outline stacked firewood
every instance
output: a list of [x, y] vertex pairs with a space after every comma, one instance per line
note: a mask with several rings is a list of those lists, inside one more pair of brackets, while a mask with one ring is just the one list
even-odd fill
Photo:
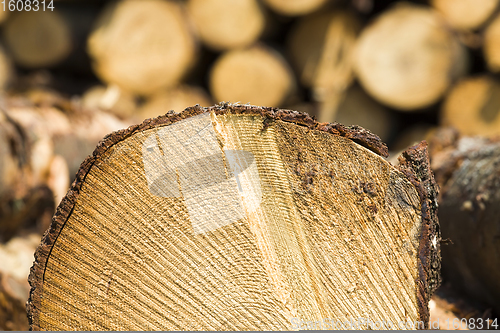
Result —
[[[488, 166], [484, 179], [499, 172], [496, 147], [500, 136], [500, 0], [450, 0], [406, 1], [386, 0], [123, 0], [94, 2], [49, 1], [53, 6], [35, 12], [19, 5], [13, 10], [0, 10], [0, 245], [33, 234], [41, 235], [49, 226], [56, 207], [65, 194], [81, 163], [103, 137], [111, 132], [173, 110], [177, 112], [194, 105], [208, 106], [222, 101], [285, 108], [307, 112], [321, 121], [363, 126], [379, 136], [395, 154], [426, 137], [430, 142], [431, 161], [442, 189], [442, 235], [457, 244], [445, 247], [445, 278], [500, 312], [500, 269], [498, 241], [500, 220], [493, 208], [498, 198], [500, 172], [486, 185], [476, 178], [476, 167]], [[15, 314], [27, 297], [27, 282], [5, 264], [9, 253], [5, 251], [0, 254], [0, 299], [17, 299], [6, 311], [0, 301], [0, 313], [11, 313], [10, 317], [0, 317], [0, 329], [25, 329], [27, 324]], [[483, 227], [484, 238], [467, 243], [451, 223], [457, 222], [456, 212], [463, 212], [463, 224], [473, 229], [467, 216]], [[485, 248], [493, 254], [484, 258], [484, 266], [496, 267], [492, 276], [463, 252], [469, 246], [479, 253]], [[21, 286], [22, 293], [14, 293], [6, 283]], [[482, 273], [464, 278], [472, 269]], [[447, 265], [446, 256], [458, 261]]]

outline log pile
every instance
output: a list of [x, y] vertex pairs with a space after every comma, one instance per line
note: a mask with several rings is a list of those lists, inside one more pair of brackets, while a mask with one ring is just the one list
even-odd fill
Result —
[[[322, 124], [336, 121], [354, 129], [357, 124], [371, 131], [387, 143], [393, 164], [398, 164], [398, 156], [410, 146], [426, 139], [430, 142], [430, 156], [439, 184], [443, 187], [443, 237], [457, 242], [445, 247], [445, 262], [454, 256], [463, 269], [453, 271], [445, 264], [445, 279], [491, 306], [497, 306], [494, 300], [484, 295], [497, 295], [498, 285], [469, 267], [471, 249], [460, 239], [463, 235], [448, 227], [464, 204], [473, 210], [459, 218], [482, 220], [495, 196], [482, 188], [464, 188], [466, 182], [496, 184], [494, 175], [474, 170], [481, 181], [459, 171], [466, 167], [490, 165], [482, 160], [482, 148], [477, 143], [489, 148], [500, 136], [500, 0], [484, 0], [479, 7], [476, 0], [374, 1], [374, 0], [123, 0], [90, 2], [53, 1], [53, 11], [0, 10], [0, 245], [17, 238], [47, 230], [56, 207], [67, 191], [83, 161], [101, 139], [113, 131], [198, 104], [204, 107], [224, 102], [306, 111]], [[474, 280], [484, 288], [469, 289], [463, 286]], [[10, 272], [3, 272], [1, 281], [11, 281]], [[0, 316], [0, 327], [24, 329], [26, 326], [5, 326]], [[484, 251], [493, 251], [485, 244], [476, 256], [485, 255]], [[477, 150], [459, 150], [473, 142]], [[479, 136], [479, 141], [463, 141], [460, 138]], [[6, 295], [6, 283], [0, 284], [0, 295]]]

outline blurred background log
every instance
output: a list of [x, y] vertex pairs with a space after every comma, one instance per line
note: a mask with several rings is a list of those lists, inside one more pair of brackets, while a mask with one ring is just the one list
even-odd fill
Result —
[[353, 80], [353, 52], [357, 36], [360, 29], [360, 23], [353, 13], [336, 9], [307, 16], [301, 19], [291, 32], [289, 44], [290, 56], [293, 61], [302, 85], [312, 89], [313, 99], [319, 103], [319, 111], [318, 118], [320, 122], [332, 122], [335, 118], [336, 111], [344, 93]]
[[406, 111], [422, 108], [437, 102], [454, 80], [463, 74], [466, 66], [464, 51], [459, 43], [432, 9], [407, 3], [399, 3], [378, 17], [371, 25], [364, 29], [360, 37], [355, 60], [355, 68], [359, 79], [364, 88], [374, 97], [387, 105]]
[[0, 24], [2, 24], [8, 17], [10, 12], [8, 11], [0, 10]]
[[442, 105], [441, 116], [441, 125], [446, 126], [454, 126], [462, 135], [472, 135], [495, 136], [500, 135], [500, 84], [494, 77], [486, 76], [479, 76], [465, 79], [459, 82], [451, 89]]
[[6, 45], [10, 51], [15, 62], [21, 66], [29, 68], [50, 67], [64, 60], [71, 52], [73, 46], [72, 33], [69, 24], [57, 10], [55, 11], [26, 11], [12, 12], [8, 20], [4, 23], [3, 34]]
[[473, 30], [479, 28], [491, 17], [498, 7], [499, 0], [484, 0], [479, 3], [475, 0], [431, 0], [432, 6], [438, 10], [452, 27], [459, 30]]
[[436, 174], [436, 179], [441, 182], [439, 216], [443, 238], [450, 240], [450, 244], [441, 247], [443, 256], [443, 277], [456, 288], [465, 292], [470, 296], [494, 307], [496, 312], [500, 314], [500, 247], [498, 246], [500, 237], [500, 142], [478, 137], [464, 137], [451, 140], [449, 134], [437, 132], [433, 141], [443, 141], [442, 136], [447, 144], [443, 145], [438, 149], [434, 149], [432, 157], [432, 166]]
[[13, 66], [12, 62], [9, 56], [6, 52], [4, 48], [0, 44], [0, 91], [1, 91], [7, 87], [10, 82], [14, 79], [15, 70]]
[[137, 111], [138, 105], [136, 97], [120, 88], [119, 86], [114, 84], [106, 86], [98, 85], [90, 88], [83, 94], [81, 102], [83, 108], [92, 110], [97, 109], [110, 112], [122, 119], [133, 117]]
[[263, 105], [276, 107], [280, 106], [296, 87], [296, 85], [293, 74], [284, 58], [274, 50], [265, 46], [259, 45], [247, 49], [230, 51], [220, 56], [211, 69], [209, 83], [211, 92], [216, 102], [222, 101], [233, 102], [250, 103], [256, 105]]
[[191, 34], [187, 21], [180, 4], [172, 1], [145, 0], [141, 1], [126, 0], [109, 5], [101, 15], [88, 41], [88, 50], [93, 60], [95, 73], [104, 81], [110, 84], [116, 84], [126, 91], [146, 95], [151, 94], [161, 89], [177, 84], [193, 64], [196, 52], [195, 40]]
[[[26, 298], [23, 292], [21, 295], [18, 291], [20, 290], [27, 289], [20, 286], [20, 282], [0, 272], [0, 330], [5, 331], [29, 331], [29, 324], [26, 315], [25, 304]], [[26, 294], [29, 292], [26, 290]]]
[[29, 268], [33, 261], [33, 254], [40, 241], [40, 234], [32, 233], [21, 237], [17, 237], [4, 244], [0, 244], [0, 256], [2, 263], [0, 266], [0, 330], [9, 330], [24, 331], [29, 329], [25, 305], [29, 295], [30, 288], [26, 278], [29, 273]]
[[188, 3], [188, 11], [192, 18], [194, 24], [197, 28], [197, 32], [202, 42], [211, 48], [218, 50], [222, 50], [245, 47], [250, 45], [256, 41], [260, 36], [264, 29], [265, 23], [265, 15], [259, 3], [255, 0], [244, 0], [240, 1], [226, 0], [190, 0]]
[[322, 5], [326, 4], [328, 0], [263, 0], [270, 8], [279, 13], [283, 15], [295, 16], [304, 15], [312, 12], [316, 10], [322, 6]]

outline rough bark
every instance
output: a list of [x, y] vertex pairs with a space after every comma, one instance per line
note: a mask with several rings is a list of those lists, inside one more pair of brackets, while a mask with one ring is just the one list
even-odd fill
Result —
[[173, 112], [107, 136], [88, 159], [84, 161], [70, 190], [62, 202], [36, 253], [29, 280], [32, 288], [28, 308], [31, 329], [84, 329], [88, 330], [125, 329], [186, 329], [195, 330], [290, 329], [294, 319], [308, 321], [365, 317], [374, 320], [422, 320], [427, 326], [429, 298], [439, 279], [439, 233], [436, 216], [436, 187], [429, 169], [425, 145], [415, 146], [404, 154], [397, 169], [380, 156], [387, 156], [387, 148], [376, 136], [360, 127], [318, 123], [305, 114], [292, 111], [242, 105], [220, 104], [210, 108], [192, 107], [179, 114]]

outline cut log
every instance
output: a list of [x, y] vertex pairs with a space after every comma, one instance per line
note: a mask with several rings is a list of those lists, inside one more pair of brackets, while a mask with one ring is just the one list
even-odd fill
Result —
[[436, 140], [441, 141], [440, 136], [444, 136], [448, 144], [432, 154], [432, 166], [442, 189], [439, 211], [439, 216], [443, 238], [449, 239], [449, 244], [442, 247], [443, 255], [443, 277], [456, 288], [466, 293], [475, 300], [479, 300], [494, 308], [496, 313], [500, 313], [500, 249], [498, 245], [500, 237], [500, 176], [500, 142], [478, 137], [463, 137], [450, 142], [448, 133], [441, 134], [437, 132]]
[[361, 33], [358, 44], [355, 60], [355, 70], [362, 85], [373, 97], [388, 105], [404, 111], [410, 111], [431, 105], [440, 98], [455, 79], [463, 74], [466, 65], [464, 51], [452, 33], [443, 23], [437, 13], [431, 9], [407, 3], [401, 3], [385, 12]]
[[211, 48], [217, 50], [223, 50], [246, 47], [254, 43], [259, 37], [264, 30], [265, 22], [265, 15], [259, 4], [256, 0], [245, 0], [241, 1], [225, 0], [190, 0], [188, 3], [188, 11], [192, 18], [202, 42]]
[[19, 65], [28, 68], [38, 68], [52, 66], [62, 61], [70, 54], [73, 47], [73, 43], [69, 24], [57, 10], [51, 11], [27, 11], [11, 12], [8, 19], [3, 26], [3, 34], [6, 45], [12, 55], [14, 61]]
[[500, 134], [500, 83], [492, 77], [486, 76], [479, 76], [481, 77], [468, 78], [461, 81], [454, 86], [448, 94], [442, 106], [440, 123], [445, 126], [452, 126], [459, 130], [459, 132], [465, 135], [472, 135], [495, 136]]
[[360, 25], [358, 20], [351, 12], [335, 10], [311, 15], [300, 20], [291, 34], [289, 45], [290, 54], [302, 83], [306, 87], [312, 88], [314, 100], [320, 103], [320, 111], [318, 117], [320, 122], [332, 122], [335, 118], [336, 111], [344, 93], [351, 83], [353, 78], [353, 51]]
[[124, 330], [270, 330], [303, 328], [316, 321], [333, 326], [357, 318], [372, 319], [357, 325], [362, 328], [376, 328], [375, 321], [420, 323], [421, 328], [428, 324], [428, 301], [439, 280], [439, 241], [439, 232], [436, 216], [436, 188], [429, 170], [425, 145], [416, 146], [404, 153], [398, 169], [384, 160], [388, 148], [375, 136], [362, 128], [316, 122], [307, 115], [292, 111], [250, 106], [221, 104], [210, 108], [192, 107], [179, 114], [172, 113], [107, 136], [83, 164], [71, 189], [59, 207], [53, 222], [36, 253], [29, 280], [32, 287], [28, 308], [31, 329]]
[[484, 42], [483, 46], [484, 56], [489, 70], [493, 72], [499, 72], [500, 70], [500, 15], [497, 15], [491, 23], [489, 24], [484, 33]]
[[126, 91], [146, 95], [151, 94], [163, 88], [177, 84], [191, 66], [195, 58], [195, 40], [191, 34], [181, 7], [178, 3], [171, 1], [143, 0], [139, 1], [127, 0], [111, 4], [102, 14], [88, 40], [88, 50], [94, 62], [94, 69], [97, 75], [105, 82], [118, 85]]
[[327, 3], [328, 0], [264, 0], [264, 3], [274, 10], [280, 14], [290, 16], [296, 16], [308, 14], [318, 9], [322, 6]]
[[190, 106], [198, 104], [205, 107], [210, 106], [212, 103], [209, 96], [201, 87], [187, 86], [183, 85], [173, 89], [158, 93], [150, 97], [139, 110], [137, 114], [141, 119], [154, 118], [167, 113], [168, 111], [172, 110], [179, 112]]
[[283, 57], [275, 51], [267, 47], [261, 46], [256, 46], [248, 49], [230, 51], [219, 57], [211, 69], [209, 86], [213, 97], [217, 101], [226, 101], [267, 105], [278, 107], [284, 102], [286, 98], [294, 91], [296, 86], [293, 74]]
[[483, 0], [480, 4], [480, 6], [476, 0], [432, 0], [431, 2], [432, 6], [438, 10], [442, 14], [445, 19], [453, 28], [461, 30], [472, 30], [480, 28], [493, 14], [496, 10], [500, 0]]

